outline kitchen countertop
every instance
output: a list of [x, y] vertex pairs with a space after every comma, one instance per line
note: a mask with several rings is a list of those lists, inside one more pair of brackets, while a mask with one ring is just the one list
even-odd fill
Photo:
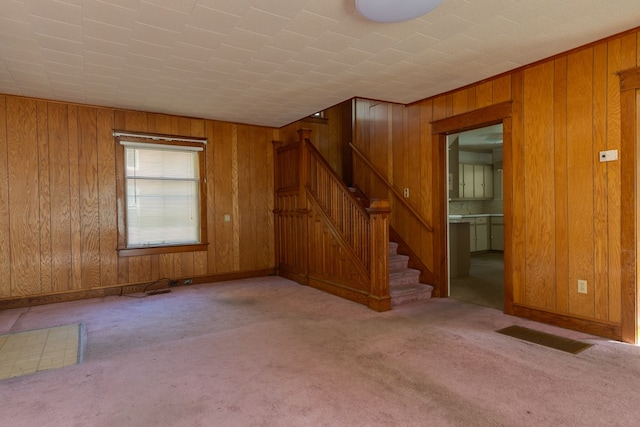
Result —
[[503, 217], [503, 214], [493, 213], [480, 213], [476, 214], [451, 214], [449, 215], [449, 219], [458, 219], [470, 217], [493, 217], [491, 216], [499, 217]]
[[499, 214], [495, 213], [488, 214], [484, 213], [485, 214], [482, 213], [478, 214], [453, 214], [449, 215], [448, 220], [449, 218], [449, 222], [465, 222], [464, 220], [469, 218], [486, 217], [503, 217], [503, 214]]

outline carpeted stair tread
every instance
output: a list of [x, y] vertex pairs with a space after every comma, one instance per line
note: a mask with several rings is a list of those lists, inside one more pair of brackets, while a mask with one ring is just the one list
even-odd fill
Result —
[[405, 268], [400, 269], [390, 270], [390, 286], [404, 284], [419, 283], [420, 270]]
[[433, 288], [432, 286], [420, 283], [420, 271], [415, 269], [408, 268], [409, 256], [396, 253], [400, 244], [396, 242], [389, 242], [389, 282], [392, 307], [424, 300], [431, 298]]
[[395, 254], [390, 256], [389, 263], [389, 267], [390, 271], [392, 271], [396, 269], [407, 268], [408, 263], [409, 259], [409, 256]]
[[413, 284], [395, 285], [390, 287], [392, 306], [393, 307], [400, 305], [426, 300], [431, 298], [433, 286], [419, 283], [411, 283]]

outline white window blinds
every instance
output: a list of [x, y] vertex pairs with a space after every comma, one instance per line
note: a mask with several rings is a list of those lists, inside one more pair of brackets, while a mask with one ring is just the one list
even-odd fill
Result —
[[202, 150], [201, 146], [170, 145], [121, 141], [125, 154], [125, 173], [127, 248], [187, 244], [195, 244], [200, 242], [199, 167], [198, 151]]

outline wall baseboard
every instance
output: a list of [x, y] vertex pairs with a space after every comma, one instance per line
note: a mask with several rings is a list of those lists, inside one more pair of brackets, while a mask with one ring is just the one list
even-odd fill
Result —
[[[175, 279], [165, 278], [150, 282], [121, 284], [98, 288], [74, 291], [69, 291], [49, 294], [20, 297], [12, 297], [0, 299], [0, 310], [19, 308], [79, 300], [112, 296], [116, 296], [153, 290], [168, 288], [170, 285], [175, 286], [189, 286], [192, 284], [202, 284], [245, 279], [259, 277], [271, 276], [275, 275], [275, 269], [264, 269], [251, 271], [233, 272], [189, 278], [179, 278]], [[191, 279], [191, 283], [184, 282]]]
[[535, 309], [520, 305], [513, 304], [513, 315], [519, 317], [525, 318], [544, 323], [593, 335], [617, 340], [621, 340], [621, 326], [618, 324], [599, 322], [553, 313], [546, 312], [541, 310]]

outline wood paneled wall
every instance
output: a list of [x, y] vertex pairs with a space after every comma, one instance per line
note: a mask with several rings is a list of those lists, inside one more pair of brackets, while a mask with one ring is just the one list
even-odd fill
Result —
[[[354, 144], [379, 172], [402, 194], [404, 189], [408, 187], [410, 196], [406, 201], [425, 219], [428, 224], [433, 225], [434, 211], [432, 192], [433, 184], [433, 165], [434, 160], [431, 145], [430, 121], [434, 120], [431, 103], [406, 107], [402, 105], [356, 98], [354, 115], [355, 119]], [[354, 163], [354, 182], [369, 198], [376, 199], [389, 200], [392, 209], [390, 220], [392, 226], [432, 273], [435, 268], [434, 245], [433, 234], [424, 228], [395, 197], [385, 184], [371, 173], [370, 169], [356, 157]]]
[[[513, 292], [513, 310], [517, 314], [572, 326], [578, 325], [589, 332], [618, 336], [621, 322], [621, 206], [626, 197], [621, 191], [620, 161], [600, 163], [598, 153], [603, 150], [621, 149], [620, 87], [617, 72], [639, 66], [638, 31], [631, 31], [486, 81], [406, 106], [361, 99], [355, 100], [355, 143], [397, 189], [410, 188], [409, 202], [438, 230], [446, 227], [445, 198], [440, 196], [446, 176], [433, 175], [443, 148], [434, 146], [431, 125], [433, 121], [460, 116], [508, 101], [513, 111], [510, 147], [505, 148], [505, 171], [510, 170], [510, 176], [505, 175], [505, 211], [511, 216], [505, 217], [510, 265], [506, 279]], [[410, 217], [392, 203], [391, 224], [414, 249], [426, 265], [440, 272], [436, 286], [446, 283], [443, 250], [437, 239], [411, 225]], [[363, 165], [356, 163], [355, 182], [371, 197], [392, 198]], [[588, 280], [588, 294], [577, 293], [577, 279]], [[620, 152], [620, 156], [636, 154]]]
[[280, 140], [287, 145], [298, 141], [298, 129], [304, 128], [311, 129], [310, 140], [337, 174], [349, 185], [352, 183], [352, 169], [351, 150], [349, 145], [352, 141], [352, 106], [353, 100], [348, 100], [323, 110], [324, 119], [306, 118], [292, 123], [280, 129]]
[[[0, 283], [0, 299], [11, 299], [156, 281], [162, 278], [209, 278], [227, 273], [267, 274], [275, 265], [273, 230], [273, 166], [272, 141], [278, 138], [277, 129], [150, 113], [93, 107], [12, 96], [0, 96], [0, 269], [3, 279]], [[206, 153], [208, 232], [208, 251], [162, 254], [119, 258], [116, 248], [117, 235], [115, 155], [114, 129], [209, 138]]]

